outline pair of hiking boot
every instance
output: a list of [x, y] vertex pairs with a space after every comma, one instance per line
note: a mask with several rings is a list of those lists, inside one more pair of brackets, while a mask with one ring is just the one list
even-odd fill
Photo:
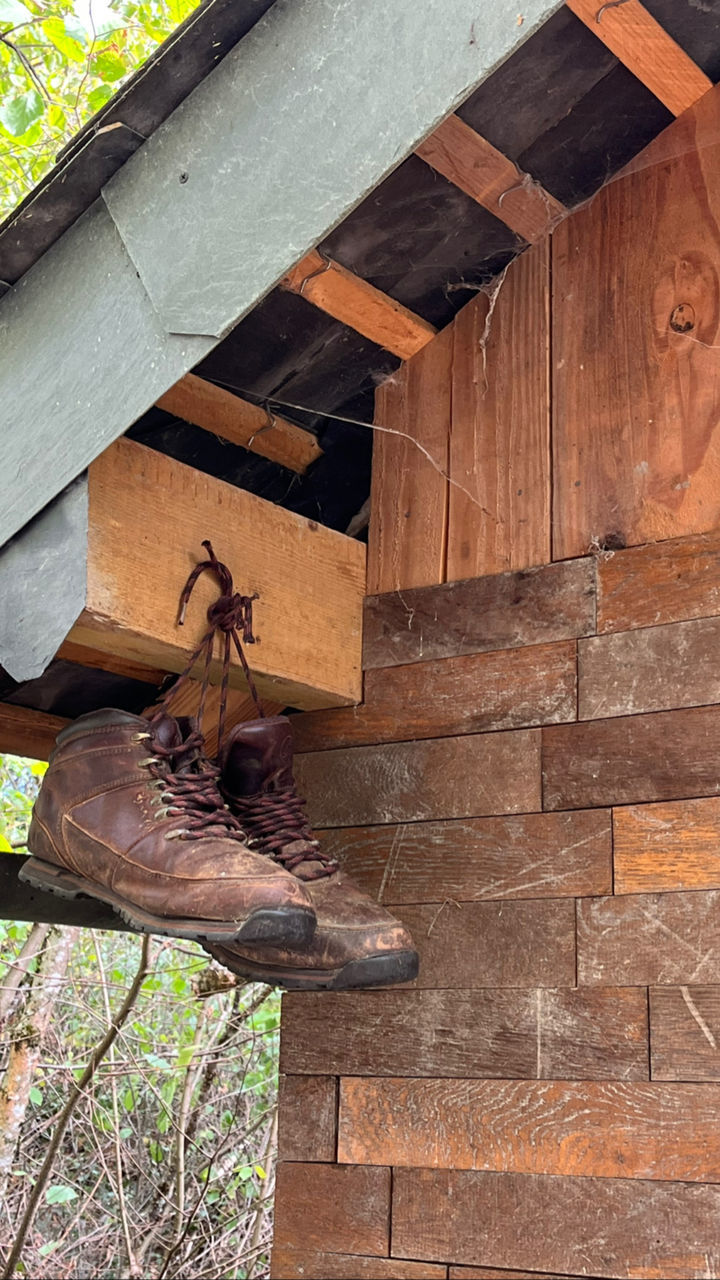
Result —
[[68, 897], [88, 895], [109, 904], [136, 930], [198, 940], [213, 957], [242, 977], [297, 989], [343, 989], [405, 982], [416, 976], [418, 960], [410, 936], [400, 923], [366, 895], [322, 851], [309, 826], [293, 781], [291, 726], [286, 716], [271, 716], [239, 724], [226, 737], [216, 766], [206, 758], [202, 736], [195, 721], [160, 711], [150, 719], [113, 709], [84, 715], [60, 733], [35, 806], [28, 838], [31, 855], [19, 875], [32, 886]]

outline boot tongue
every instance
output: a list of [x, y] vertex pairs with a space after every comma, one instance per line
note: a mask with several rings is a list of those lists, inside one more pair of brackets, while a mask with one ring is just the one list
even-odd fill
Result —
[[[160, 712], [153, 719], [150, 726], [154, 742], [170, 753], [177, 752], [177, 756], [170, 755], [169, 759], [171, 767], [175, 772], [185, 772], [197, 762], [202, 753], [200, 745], [188, 744], [188, 738], [198, 730], [197, 720], [189, 717], [174, 717], [164, 712]], [[187, 742], [188, 749], [181, 750]]]
[[256, 795], [266, 789], [291, 786], [293, 782], [292, 769], [293, 744], [290, 722], [286, 716], [275, 716], [237, 724], [228, 734], [220, 758], [224, 790], [231, 796], [242, 797]]
[[155, 740], [164, 748], [171, 749], [182, 745], [184, 737], [179, 720], [161, 711], [151, 722], [151, 731]]

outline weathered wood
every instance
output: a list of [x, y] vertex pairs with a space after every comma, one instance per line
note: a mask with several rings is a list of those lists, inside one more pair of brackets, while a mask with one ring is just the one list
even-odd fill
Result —
[[663, 28], [639, 0], [623, 0], [622, 5], [599, 6], [595, 0], [566, 0], [567, 5], [631, 72], [677, 116], [690, 107], [712, 87], [712, 82]]
[[552, 987], [573, 986], [575, 982], [575, 906], [570, 899], [553, 901], [462, 903], [449, 899], [440, 903], [396, 908], [396, 913], [409, 929], [420, 956], [419, 977], [412, 985], [417, 988], [455, 988]]
[[717, 1276], [717, 1226], [720, 1213], [720, 1188], [626, 1179], [600, 1179], [460, 1171], [398, 1169], [394, 1176], [392, 1254], [511, 1268], [537, 1268], [605, 1277], [631, 1277], [637, 1280], [701, 1280]]
[[545, 564], [550, 560], [550, 475], [549, 308], [550, 303], [549, 242], [542, 243], [516, 259], [496, 284], [496, 294], [480, 294], [455, 317], [453, 362], [447, 579], [451, 581]]
[[565, 1272], [562, 1276], [557, 1273], [519, 1271], [513, 1270], [478, 1267], [450, 1266], [448, 1270], [449, 1280], [594, 1280], [585, 1274], [581, 1276], [570, 1276]]
[[317, 307], [404, 360], [409, 359], [430, 342], [437, 332], [433, 326], [390, 297], [339, 264], [325, 257], [316, 250], [312, 250], [281, 280], [281, 286], [302, 296]]
[[415, 150], [418, 156], [529, 242], [533, 243], [546, 235], [568, 211], [537, 182], [519, 171], [516, 165], [456, 115], [451, 115]]
[[280, 1163], [277, 1170], [275, 1198], [274, 1247], [282, 1250], [289, 1246], [299, 1250], [322, 1250], [341, 1253], [360, 1251], [366, 1255], [388, 1256], [389, 1248], [391, 1169], [327, 1164]]
[[720, 1081], [720, 986], [659, 987], [650, 989], [651, 1073], [654, 1080]]
[[294, 770], [299, 789], [308, 800], [308, 812], [313, 825], [321, 828], [536, 811], [540, 809], [540, 730], [529, 730], [360, 747], [296, 756]]
[[720, 756], [720, 707], [703, 707], [551, 727], [542, 730], [543, 742], [544, 808], [549, 809], [580, 808], [613, 804], [617, 805], [716, 794], [718, 787], [718, 760]]
[[284, 1075], [280, 1077], [278, 1105], [279, 1111], [278, 1156], [280, 1161], [334, 1162], [336, 1158], [337, 1102], [337, 1080], [327, 1076], [300, 1076]]
[[500, 1082], [465, 1080], [379, 1080], [360, 1077], [341, 1081], [338, 1160], [352, 1164], [387, 1165], [421, 1168], [465, 1169], [564, 1176], [720, 1182], [720, 1130], [717, 1124], [718, 1090], [712, 1085], [702, 1086], [641, 1083]]
[[453, 334], [450, 326], [376, 390], [375, 423], [384, 430], [374, 432], [368, 560], [368, 591], [378, 592], [443, 583], [446, 565], [449, 447]]
[[55, 744], [55, 740], [59, 732], [68, 725], [69, 720], [31, 709], [8, 704], [0, 703], [0, 753], [13, 754], [43, 761], [47, 760]]
[[157, 401], [158, 407], [175, 416], [211, 432], [220, 438], [241, 446], [299, 473], [304, 473], [310, 464], [323, 454], [315, 437], [309, 432], [275, 414], [270, 415], [264, 408], [245, 400], [231, 392], [189, 372]]
[[445, 659], [369, 671], [365, 676], [363, 704], [359, 707], [311, 713], [293, 717], [293, 739], [298, 753], [335, 747], [429, 738], [569, 721], [576, 719], [576, 649], [574, 640], [553, 644]]
[[552, 642], [592, 634], [595, 629], [595, 562], [589, 558], [512, 573], [499, 574], [422, 589], [395, 591], [369, 597], [365, 603], [363, 649], [363, 666], [370, 669]]
[[630, 549], [601, 557], [598, 564], [598, 632], [608, 632], [675, 622], [720, 614], [720, 533], [711, 532], [698, 536], [690, 536]]
[[705, 618], [583, 639], [578, 642], [578, 716], [582, 720], [709, 704], [720, 702], [720, 618]]
[[[180, 672], [207, 627], [206, 608], [217, 597], [217, 583], [206, 574], [198, 582], [183, 629], [177, 626], [178, 597], [191, 568], [203, 555], [202, 540], [210, 538], [218, 555], [236, 574], [236, 589], [259, 596], [254, 605], [254, 627], [260, 642], [246, 649], [259, 689], [273, 701], [309, 706], [358, 701], [361, 693], [360, 668], [361, 616], [364, 576], [364, 551], [361, 544], [125, 438], [106, 451], [90, 468], [90, 507], [86, 606], [69, 637], [75, 643]], [[235, 654], [231, 666], [231, 683], [245, 688], [243, 671]], [[323, 635], [323, 662], [318, 665], [316, 640], [320, 629]], [[219, 680], [220, 663], [216, 659], [212, 678]]]
[[621, 894], [686, 890], [720, 889], [720, 797], [616, 808], [613, 814], [614, 850], [614, 893]]
[[0, 919], [20, 921], [41, 922], [58, 925], [105, 929], [126, 932], [135, 932], [108, 906], [88, 896], [70, 900], [37, 890], [19, 880], [18, 873], [21, 866], [27, 859], [24, 855], [0, 852]]
[[446, 1280], [446, 1266], [427, 1263], [374, 1257], [365, 1257], [355, 1254], [341, 1254], [294, 1248], [290, 1244], [283, 1246], [273, 1243], [271, 1277], [275, 1280]]
[[642, 985], [720, 982], [720, 891], [631, 895], [579, 901], [577, 925], [578, 979], [579, 984], [635, 984]]
[[[553, 236], [553, 290], [556, 308], [553, 341], [554, 558], [577, 556], [594, 546], [648, 542], [717, 528], [720, 512], [717, 476], [720, 463], [720, 366], [715, 348], [719, 339], [717, 224], [720, 208], [720, 92], [716, 88], [662, 134], [632, 164], [628, 173], [599, 192], [592, 202], [561, 224]], [[598, 31], [627, 11], [626, 4], [605, 11]], [[576, 304], [583, 297], [581, 324]]]
[[534, 899], [597, 895], [612, 893], [611, 821], [606, 809], [387, 826], [320, 831], [323, 846], [354, 876], [368, 893], [389, 904], [456, 901], [467, 902], [499, 899]]
[[646, 992], [633, 987], [585, 990], [369, 991], [361, 995], [341, 993], [297, 993], [284, 997], [281, 1036], [281, 1071], [308, 1074], [526, 1079], [647, 1079], [648, 1071]]
[[56, 655], [58, 659], [74, 663], [90, 668], [113, 672], [128, 678], [151, 683], [159, 686], [167, 676], [168, 672], [159, 668], [153, 668], [131, 659], [94, 649], [66, 640], [61, 646]]

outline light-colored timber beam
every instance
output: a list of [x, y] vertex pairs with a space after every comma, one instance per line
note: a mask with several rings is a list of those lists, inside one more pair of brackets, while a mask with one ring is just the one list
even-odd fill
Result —
[[317, 307], [402, 359], [409, 359], [435, 336], [436, 328], [344, 267], [313, 250], [285, 276], [281, 283], [284, 288], [302, 296]]
[[158, 407], [223, 439], [241, 446], [299, 473], [304, 473], [310, 464], [321, 456], [322, 451], [315, 437], [295, 424], [193, 374], [188, 373], [156, 401]]
[[534, 243], [550, 231], [567, 213], [566, 208], [528, 175], [522, 174], [513, 163], [456, 115], [450, 115], [416, 150], [416, 154], [432, 168], [466, 193], [530, 243]]
[[639, 0], [624, 0], [620, 3], [604, 3], [600, 0], [566, 0], [567, 6], [648, 89], [677, 117], [691, 106], [712, 87], [712, 82], [656, 20]]
[[70, 721], [42, 712], [1, 702], [0, 707], [0, 754], [12, 754], [39, 760], [46, 761], [54, 746], [56, 736]]
[[[207, 691], [204, 714], [200, 727], [204, 735], [206, 754], [213, 759], [218, 753], [218, 725], [220, 694], [220, 686], [212, 685]], [[257, 718], [257, 708], [247, 688], [229, 688], [226, 709], [225, 732], [229, 731], [235, 724]], [[188, 682], [173, 695], [168, 707], [169, 715], [197, 717], [201, 689], [200, 682], [192, 680]], [[285, 703], [263, 699], [263, 706], [266, 716], [274, 715], [283, 710]], [[144, 714], [151, 714], [155, 707], [146, 708]]]

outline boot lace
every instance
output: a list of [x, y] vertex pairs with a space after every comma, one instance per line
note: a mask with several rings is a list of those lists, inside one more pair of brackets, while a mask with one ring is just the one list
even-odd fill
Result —
[[191, 839], [214, 837], [235, 839], [245, 842], [247, 837], [240, 824], [224, 803], [218, 785], [220, 769], [210, 763], [204, 755], [204, 741], [201, 732], [195, 728], [180, 746], [163, 746], [152, 733], [138, 735], [138, 739], [145, 738], [150, 739], [153, 753], [140, 763], [145, 766], [153, 779], [151, 785], [156, 793], [152, 801], [156, 818], [182, 817], [184, 825], [168, 833], [168, 838]]
[[299, 796], [293, 785], [280, 786], [276, 780], [270, 779], [267, 789], [253, 796], [241, 797], [233, 796], [233, 805], [245, 827], [252, 833], [249, 845], [258, 849], [289, 871], [293, 871], [303, 863], [315, 864], [306, 873], [306, 879], [320, 879], [331, 875], [338, 870], [339, 864], [322, 851], [305, 814], [305, 800]]

